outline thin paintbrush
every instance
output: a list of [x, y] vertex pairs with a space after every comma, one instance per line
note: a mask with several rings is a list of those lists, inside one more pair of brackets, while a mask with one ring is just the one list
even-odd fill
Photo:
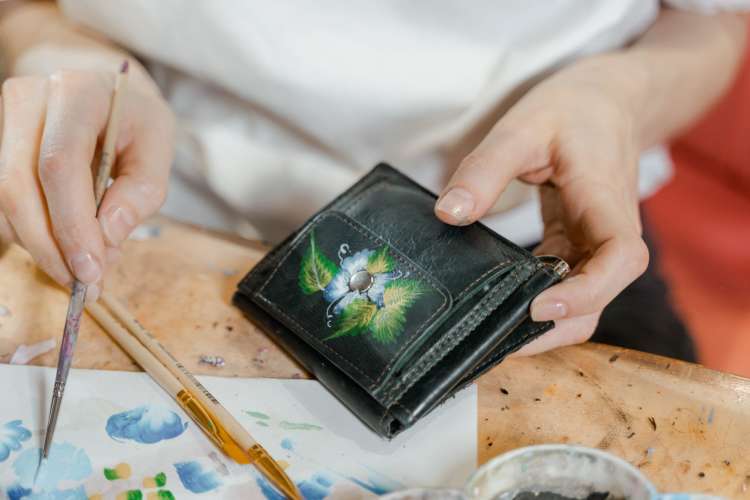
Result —
[[100, 304], [91, 304], [87, 306], [88, 311], [100, 324], [177, 402], [217, 446], [229, 457], [240, 464], [252, 464], [263, 474], [286, 496], [291, 499], [301, 499], [299, 492], [294, 484], [268, 453], [195, 377], [164, 348], [136, 319], [120, 302], [105, 292], [100, 300], [109, 310], [104, 309]]
[[[47, 458], [52, 443], [62, 400], [74, 352], [87, 290], [87, 286], [76, 279], [73, 286], [65, 323], [64, 331], [59, 353], [56, 376], [52, 397], [48, 424], [45, 435], [42, 457]], [[119, 130], [121, 102], [126, 88], [128, 68], [128, 63], [126, 60], [122, 65], [116, 79], [104, 141], [99, 161], [94, 188], [97, 211], [103, 197], [115, 158], [115, 148]]]

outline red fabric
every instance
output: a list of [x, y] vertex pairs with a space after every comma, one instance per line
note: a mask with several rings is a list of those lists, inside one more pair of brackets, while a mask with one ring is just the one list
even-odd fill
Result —
[[[716, 106], [692, 128], [672, 143], [671, 151], [675, 165], [675, 176], [672, 182], [645, 203], [645, 212], [660, 247], [660, 262], [672, 290], [674, 300], [686, 319], [696, 341], [702, 362], [711, 367], [750, 376], [750, 56], [745, 61], [733, 86]], [[746, 54], [750, 54], [750, 39]]]

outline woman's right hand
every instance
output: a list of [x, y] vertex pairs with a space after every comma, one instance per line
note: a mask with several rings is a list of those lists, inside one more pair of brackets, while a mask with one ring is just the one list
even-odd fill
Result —
[[58, 283], [70, 287], [74, 277], [89, 285], [88, 300], [96, 300], [101, 290], [101, 282], [107, 266], [117, 259], [120, 245], [140, 221], [157, 211], [165, 199], [169, 170], [173, 155], [173, 116], [168, 106], [150, 80], [132, 79], [124, 96], [111, 185], [105, 194], [97, 215], [93, 189], [92, 160], [105, 132], [115, 81], [115, 72], [62, 71], [46, 76], [26, 76], [9, 78], [3, 83], [1, 97], [2, 137], [0, 141], [0, 240], [16, 242], [26, 248], [40, 267]]

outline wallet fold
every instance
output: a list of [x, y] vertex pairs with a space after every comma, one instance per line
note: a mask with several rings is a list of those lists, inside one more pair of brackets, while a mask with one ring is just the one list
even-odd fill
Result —
[[528, 313], [530, 301], [543, 290], [562, 279], [568, 266], [555, 257], [537, 258], [479, 223], [461, 227], [444, 224], [433, 215], [435, 196], [388, 165], [380, 164], [286, 239], [258, 263], [240, 283], [233, 302], [294, 357], [366, 424], [379, 434], [389, 438], [412, 425], [447, 398], [515, 350], [553, 327], [553, 322], [532, 322]]

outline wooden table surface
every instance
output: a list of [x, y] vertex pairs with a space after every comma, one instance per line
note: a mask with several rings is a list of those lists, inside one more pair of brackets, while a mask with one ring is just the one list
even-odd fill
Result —
[[[528, 358], [507, 360], [478, 381], [478, 459], [481, 463], [498, 454], [521, 446], [544, 443], [577, 443], [610, 451], [640, 468], [663, 491], [708, 492], [734, 498], [750, 498], [750, 392], [750, 380], [705, 369], [700, 366], [603, 345], [585, 344]], [[156, 218], [150, 223], [152, 238], [126, 241], [123, 260], [107, 279], [106, 288], [127, 303], [131, 311], [194, 373], [235, 377], [306, 377], [305, 373], [231, 305], [230, 298], [239, 279], [265, 253], [263, 245], [216, 234]], [[14, 246], [0, 250], [0, 362], [8, 362], [18, 346], [61, 336], [68, 296], [35, 268], [25, 252]], [[89, 316], [83, 318], [74, 367], [138, 371], [137, 367]], [[201, 354], [222, 356], [227, 364], [220, 368], [198, 363]], [[55, 366], [56, 350], [32, 360], [33, 365]]]

